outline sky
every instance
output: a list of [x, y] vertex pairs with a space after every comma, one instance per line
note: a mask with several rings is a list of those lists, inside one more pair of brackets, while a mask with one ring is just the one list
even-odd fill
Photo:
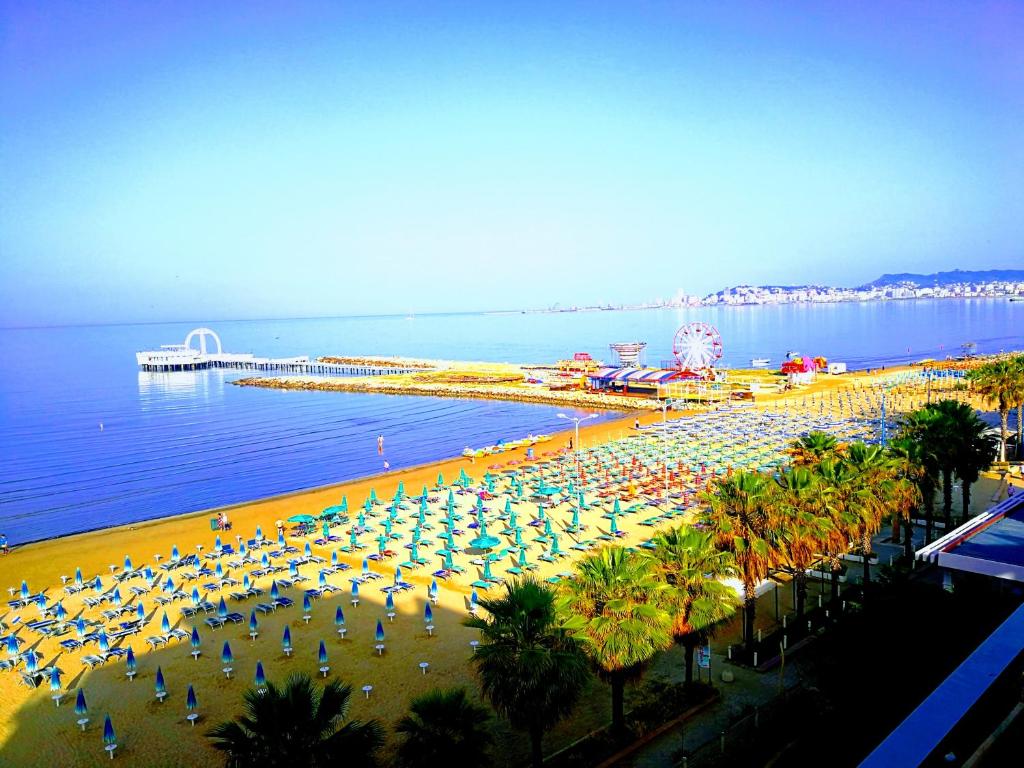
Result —
[[217, 2], [69, 3], [0, 3], [0, 326], [480, 310], [647, 300], [676, 293], [705, 294], [733, 284], [860, 284], [887, 272], [1021, 267], [1024, 257], [1024, 2], [588, 3]]

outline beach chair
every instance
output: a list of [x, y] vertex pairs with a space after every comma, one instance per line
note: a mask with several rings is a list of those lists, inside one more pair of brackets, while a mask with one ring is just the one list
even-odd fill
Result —
[[87, 654], [82, 657], [81, 661], [85, 664], [92, 668], [103, 665], [107, 660], [104, 656], [92, 654]]
[[233, 623], [241, 623], [245, 620], [243, 614], [236, 612], [232, 612], [226, 615], [224, 619]]
[[276, 607], [290, 607], [294, 604], [293, 600], [287, 597], [282, 596], [273, 601]]
[[189, 638], [190, 634], [186, 631], [182, 629], [178, 628], [173, 628], [168, 634], [168, 638], [171, 639], [184, 640]]
[[224, 626], [225, 620], [219, 617], [207, 617], [204, 622], [208, 626], [212, 629], [218, 629]]
[[255, 610], [256, 610], [264, 614], [268, 614], [273, 612], [276, 608], [276, 604], [259, 603], [255, 605]]

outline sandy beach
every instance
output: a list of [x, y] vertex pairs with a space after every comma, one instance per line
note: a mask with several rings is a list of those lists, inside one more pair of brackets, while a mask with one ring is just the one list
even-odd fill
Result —
[[[103, 714], [110, 713], [118, 738], [117, 761], [136, 766], [176, 766], [218, 764], [221, 759], [202, 734], [213, 724], [239, 713], [243, 689], [252, 683], [257, 661], [262, 661], [268, 679], [281, 680], [293, 670], [318, 675], [317, 643], [326, 641], [331, 676], [353, 685], [352, 718], [377, 718], [389, 729], [406, 711], [410, 698], [433, 688], [462, 685], [478, 696], [469, 660], [476, 632], [460, 626], [469, 606], [470, 584], [480, 573], [465, 553], [457, 560], [467, 571], [440, 584], [430, 635], [425, 629], [424, 613], [432, 573], [440, 564], [437, 541], [420, 552], [429, 565], [402, 573], [414, 588], [397, 596], [393, 620], [388, 618], [380, 585], [391, 584], [398, 558], [370, 565], [382, 578], [361, 587], [359, 606], [352, 606], [347, 575], [360, 572], [364, 556], [377, 550], [367, 535], [368, 549], [355, 553], [338, 552], [338, 559], [353, 570], [327, 577], [340, 591], [313, 602], [310, 621], [303, 621], [302, 587], [316, 586], [318, 564], [308, 564], [300, 570], [311, 581], [280, 591], [297, 604], [259, 617], [258, 637], [249, 637], [248, 616], [260, 598], [228, 605], [247, 620], [214, 630], [204, 624], [202, 612], [194, 620], [180, 615], [188, 599], [162, 607], [153, 602], [159, 588], [141, 597], [150, 623], [120, 645], [131, 645], [138, 660], [138, 675], [130, 683], [121, 658], [90, 670], [81, 660], [90, 650], [65, 651], [57, 641], [76, 636], [74, 631], [57, 638], [42, 638], [23, 627], [40, 616], [36, 606], [0, 610], [0, 621], [39, 654], [41, 665], [56, 664], [62, 671], [63, 702], [56, 707], [46, 679], [35, 691], [21, 684], [19, 670], [0, 674], [0, 764], [103, 765], [109, 761], [102, 742]], [[87, 581], [100, 575], [104, 592], [113, 589], [127, 554], [137, 568], [148, 564], [165, 579], [157, 564], [166, 563], [173, 548], [202, 557], [213, 551], [215, 536], [207, 511], [15, 547], [0, 563], [0, 589], [10, 589], [13, 598], [24, 579], [32, 592], [45, 591], [48, 605], [61, 599], [71, 621], [84, 612], [83, 599], [94, 591], [64, 596], [62, 580], [70, 581], [79, 567]], [[252, 537], [258, 525], [269, 539], [275, 537], [275, 522], [300, 514], [315, 515], [346, 497], [353, 520], [372, 490], [386, 502], [402, 482], [407, 496], [417, 496], [424, 485], [433, 488], [440, 472], [449, 484], [463, 471], [478, 479], [489, 467], [525, 461], [525, 448], [473, 461], [463, 458], [227, 508], [233, 531], [221, 535], [225, 544]], [[546, 742], [550, 750], [604, 723], [608, 697], [596, 681], [576, 718], [557, 727]], [[634, 417], [646, 425], [662, 421], [662, 414], [649, 412], [580, 429], [580, 447], [587, 448], [634, 435]], [[188, 639], [152, 650], [145, 639], [157, 630], [165, 610], [172, 626], [190, 632], [195, 625], [201, 635], [200, 656], [194, 660]], [[823, 379], [809, 389], [772, 398], [763, 407], [788, 399], [796, 411], [802, 398], [873, 380], [871, 374]], [[526, 756], [526, 740], [498, 720], [495, 727], [502, 744], [499, 764], [512, 765]], [[642, 527], [640, 514], [621, 518], [622, 542], [634, 544], [653, 535], [652, 527]], [[540, 579], [571, 570], [571, 558], [544, 564], [533, 557]], [[185, 693], [189, 683], [195, 686], [200, 717], [194, 728], [186, 720]], [[73, 710], [78, 687], [84, 688], [90, 709], [84, 733]], [[326, 560], [345, 543], [349, 525], [337, 528], [341, 543], [312, 547], [313, 554]], [[221, 647], [228, 640], [234, 655], [232, 679], [222, 674]], [[154, 677], [159, 666], [166, 678], [168, 697], [162, 704], [154, 696]], [[538, 448], [551, 453], [566, 451], [571, 431]], [[384, 654], [375, 650], [374, 628], [380, 619], [385, 629]], [[341, 640], [335, 630], [335, 607], [344, 609], [346, 637]], [[281, 634], [290, 625], [294, 651], [289, 657], [282, 651]], [[203, 598], [215, 602], [232, 588], [210, 592], [199, 586]], [[224, 557], [225, 577], [242, 580], [242, 570], [229, 567]], [[288, 537], [299, 550], [315, 537]], [[127, 600], [129, 586], [142, 583], [136, 579], [118, 587]], [[187, 592], [209, 579], [179, 584]], [[256, 583], [267, 591], [272, 579], [264, 576]], [[474, 497], [459, 502], [463, 515]], [[415, 503], [404, 516], [416, 517]], [[170, 572], [177, 585], [181, 573]], [[686, 414], [668, 413], [669, 420]]]

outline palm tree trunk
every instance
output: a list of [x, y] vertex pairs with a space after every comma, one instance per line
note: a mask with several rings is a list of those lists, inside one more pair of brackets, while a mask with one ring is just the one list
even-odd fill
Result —
[[542, 768], [543, 764], [542, 737], [543, 739], [543, 726], [539, 723], [535, 723], [529, 727], [529, 735], [531, 743], [531, 760], [532, 768]]
[[752, 583], [744, 585], [744, 615], [743, 638], [747, 653], [752, 655], [753, 651], [755, 633], [754, 628], [756, 616], [756, 585]]
[[693, 669], [694, 655], [696, 644], [696, 639], [691, 635], [687, 635], [683, 641], [685, 665], [685, 684], [690, 685], [693, 681]]
[[830, 601], [833, 605], [837, 603], [839, 599], [839, 578], [841, 570], [841, 566], [839, 560], [833, 557], [830, 561], [831, 568], [830, 581]]
[[1000, 461], [1005, 462], [1007, 458], [1008, 422], [1009, 407], [1000, 407]]
[[862, 588], [863, 596], [866, 596], [867, 588], [870, 582], [870, 565], [869, 561], [871, 550], [871, 537], [866, 533], [862, 535], [861, 545], [863, 560], [863, 569]]
[[624, 669], [614, 671], [611, 675], [612, 701], [612, 733], [616, 735], [620, 735], [625, 731], [624, 710], [624, 689], [626, 676]]
[[951, 528], [952, 512], [951, 513], [952, 501], [952, 469], [947, 468], [942, 470], [943, 487], [943, 505], [944, 531], [948, 533]]
[[901, 544], [901, 521], [899, 512], [894, 512], [892, 516], [891, 527], [892, 525], [892, 543], [897, 544]]
[[1022, 423], [1022, 417], [1024, 417], [1024, 402], [1017, 405], [1017, 441], [1016, 450], [1018, 458], [1024, 457], [1024, 446], [1022, 446], [1022, 440], [1024, 440], [1024, 423]]
[[913, 523], [908, 519], [904, 537], [904, 550], [905, 558], [908, 562], [912, 561], [914, 556], [913, 535]]
[[961, 480], [962, 508], [962, 519], [961, 523], [966, 522], [969, 516], [969, 512], [971, 493], [971, 483], [965, 480]]
[[796, 611], [798, 619], [802, 619], [804, 615], [807, 592], [807, 580], [806, 571], [800, 570], [795, 574], [796, 586]]

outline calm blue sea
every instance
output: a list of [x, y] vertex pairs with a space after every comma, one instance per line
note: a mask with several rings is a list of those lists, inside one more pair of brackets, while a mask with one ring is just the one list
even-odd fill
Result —
[[464, 448], [565, 427], [558, 408], [508, 403], [333, 393], [275, 391], [234, 387], [227, 382], [243, 374], [231, 372], [148, 374], [136, 370], [135, 351], [180, 342], [192, 328], [205, 324], [220, 333], [226, 351], [271, 355], [374, 354], [500, 361], [550, 362], [582, 350], [607, 359], [609, 342], [644, 340], [651, 364], [670, 358], [673, 334], [680, 324], [697, 319], [717, 325], [723, 338], [726, 364], [745, 367], [754, 356], [779, 361], [789, 349], [843, 361], [854, 367], [889, 365], [958, 351], [962, 342], [975, 341], [980, 352], [1024, 347], [1024, 304], [995, 300], [945, 301], [546, 314], [463, 314], [397, 317], [232, 321], [0, 330], [0, 353], [6, 366], [0, 385], [0, 531], [19, 542], [207, 508], [374, 474], [384, 468], [376, 450], [376, 434], [385, 434], [386, 457], [395, 469], [457, 454]]

